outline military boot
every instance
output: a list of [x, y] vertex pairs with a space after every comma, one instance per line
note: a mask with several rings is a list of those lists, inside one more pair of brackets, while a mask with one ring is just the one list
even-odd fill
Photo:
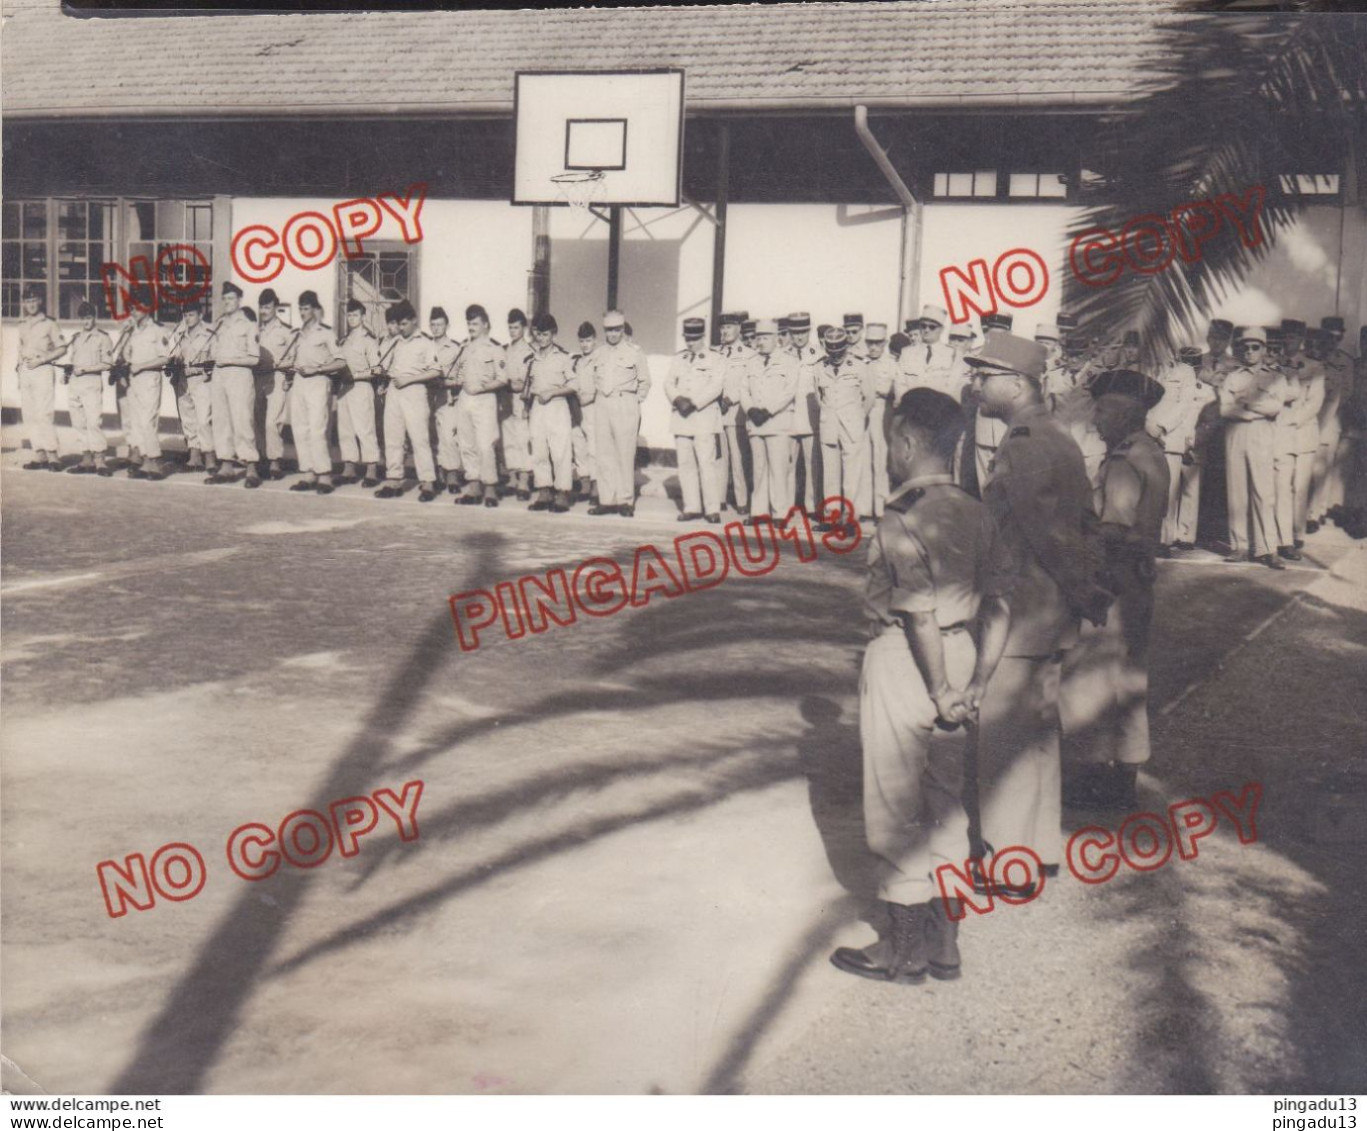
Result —
[[861, 949], [839, 947], [831, 956], [830, 961], [841, 971], [876, 980], [896, 982], [900, 984], [918, 984], [925, 979], [927, 967], [926, 905], [908, 906], [888, 903], [891, 920], [891, 931], [868, 947]]
[[[927, 956], [930, 975], [939, 980], [955, 980], [961, 976], [960, 957], [957, 941], [959, 922], [964, 913], [962, 901], [956, 898], [936, 897], [927, 903]], [[952, 910], [958, 918], [950, 915]]]

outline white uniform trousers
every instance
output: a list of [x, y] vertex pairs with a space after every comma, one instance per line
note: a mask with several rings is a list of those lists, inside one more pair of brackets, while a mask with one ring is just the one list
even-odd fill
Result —
[[[283, 429], [287, 421], [293, 425], [292, 414], [288, 413], [288, 407], [292, 398], [285, 388], [285, 378], [282, 372], [276, 371], [268, 376], [254, 378], [256, 383], [254, 412], [257, 428], [257, 444], [269, 460], [280, 460], [284, 455]], [[299, 440], [296, 434], [295, 439], [297, 449]]]
[[418, 382], [402, 387], [391, 383], [385, 396], [384, 435], [387, 480], [396, 485], [405, 478], [404, 444], [406, 436], [413, 449], [415, 472], [420, 483], [435, 482], [436, 474], [430, 438], [430, 408], [429, 391], [426, 384]]
[[1322, 520], [1329, 509], [1342, 504], [1344, 497], [1341, 456], [1342, 449], [1340, 421], [1336, 415], [1320, 430], [1320, 441], [1315, 458], [1309, 516], [1317, 521]]
[[[937, 714], [901, 628], [893, 626], [874, 639], [865, 651], [860, 680], [860, 731], [864, 770], [864, 811], [867, 843], [880, 862], [879, 898], [907, 906], [927, 902], [936, 896], [935, 870], [946, 863], [962, 869], [969, 852], [967, 815], [962, 802], [966, 742], [964, 729], [948, 733], [934, 727]], [[952, 687], [963, 688], [971, 679], [976, 653], [970, 632], [959, 630], [942, 635], [947, 677]]]
[[43, 451], [56, 455], [59, 449], [54, 420], [56, 379], [54, 369], [50, 366], [42, 366], [33, 371], [24, 371], [19, 374], [21, 404], [25, 433], [34, 451]]
[[187, 447], [191, 451], [213, 454], [215, 450], [214, 438], [212, 430], [212, 380], [202, 375], [186, 376], [184, 381], [175, 385], [177, 406]]
[[363, 462], [369, 464], [378, 464], [380, 457], [376, 428], [375, 389], [371, 381], [356, 381], [350, 383], [337, 398], [338, 437], [341, 459], [347, 462]]
[[595, 461], [595, 441], [596, 411], [594, 401], [582, 406], [580, 426], [574, 428], [572, 434], [572, 444], [575, 477], [595, 480], [599, 478]]
[[497, 392], [477, 393], [462, 392], [457, 399], [457, 431], [461, 462], [469, 483], [479, 483], [491, 489], [498, 483], [496, 447], [499, 437]]
[[1184, 464], [1182, 454], [1169, 452], [1165, 456], [1170, 471], [1168, 504], [1162, 529], [1161, 541], [1165, 544], [1177, 542], [1195, 543], [1196, 539], [1202, 469], [1200, 463]]
[[640, 402], [634, 392], [618, 394], [598, 396], [594, 403], [596, 409], [595, 430], [596, 447], [595, 452], [600, 503], [605, 506], [635, 505], [635, 462], [640, 420]]
[[[791, 465], [789, 477], [793, 493], [783, 504], [782, 513], [786, 513], [789, 508], [796, 504], [802, 504], [810, 515], [816, 511], [818, 481], [821, 477], [821, 470], [818, 466], [818, 450], [820, 446], [812, 434], [791, 437], [796, 440], [791, 453]], [[796, 471], [799, 455], [804, 468], [803, 498], [796, 498]]]
[[1251, 421], [1227, 421], [1225, 428], [1226, 473], [1230, 543], [1234, 553], [1252, 552], [1256, 556], [1274, 554], [1277, 548], [1273, 541], [1276, 535], [1274, 449], [1274, 423], [1266, 419]]
[[[822, 478], [823, 498], [838, 497], [847, 499], [858, 509], [860, 505], [858, 498], [863, 465], [871, 460], [866, 433], [856, 441], [848, 441], [842, 437], [837, 444], [826, 443], [823, 436], [822, 451]], [[865, 514], [870, 513], [866, 508], [859, 508], [856, 513]], [[809, 502], [809, 513], [815, 515], [815, 510]], [[864, 485], [868, 486], [868, 476], [862, 476]]]
[[742, 425], [725, 424], [723, 434], [723, 442], [725, 446], [725, 460], [718, 474], [723, 478], [721, 496], [723, 503], [726, 497], [726, 485], [728, 480], [731, 487], [737, 508], [742, 509], [749, 507], [750, 494], [744, 467], [743, 450], [743, 438], [745, 434]]
[[535, 488], [568, 492], [573, 484], [573, 456], [571, 415], [567, 400], [563, 397], [557, 397], [544, 404], [533, 402], [530, 409], [528, 425], [530, 435], [532, 468]]
[[215, 368], [212, 382], [212, 425], [216, 451], [220, 459], [256, 463], [260, 457], [255, 441], [254, 415], [257, 385], [251, 369], [241, 366], [220, 366]]
[[459, 416], [457, 406], [442, 400], [434, 414], [434, 421], [437, 438], [437, 465], [445, 471], [456, 471], [462, 468], [462, 464], [458, 434]]
[[323, 475], [332, 474], [332, 463], [327, 437], [330, 411], [331, 379], [326, 375], [296, 376], [289, 395], [289, 414], [298, 463], [300, 471]]
[[505, 466], [509, 472], [524, 472], [532, 470], [533, 465], [531, 453], [530, 430], [528, 417], [519, 415], [523, 410], [521, 404], [522, 394], [514, 394], [515, 402], [513, 414], [502, 421], [501, 432]]
[[723, 496], [723, 482], [721, 478], [721, 462], [718, 455], [718, 433], [705, 433], [696, 436], [676, 435], [675, 439], [678, 462], [678, 476], [682, 498], [683, 512], [712, 514], [719, 513]]
[[752, 435], [750, 443], [755, 480], [751, 515], [771, 515], [781, 520], [794, 504], [793, 460], [794, 437], [786, 434], [771, 435]]
[[884, 398], [878, 397], [869, 419], [867, 431], [866, 456], [860, 461], [859, 472], [855, 487], [855, 497], [851, 500], [858, 509], [858, 515], [883, 516], [889, 488], [889, 476], [887, 464], [887, 441], [885, 433], [885, 420], [890, 408], [889, 402]]
[[102, 405], [104, 378], [100, 373], [71, 376], [67, 386], [68, 407], [72, 424], [83, 452], [92, 452], [103, 455], [108, 447], [102, 428]]
[[163, 371], [158, 368], [134, 374], [130, 381], [130, 443], [146, 457], [157, 458], [162, 454], [158, 428], [162, 395]]
[[1045, 865], [1060, 863], [1062, 851], [1061, 819], [1062, 815], [1059, 706], [1060, 660], [1057, 655], [1048, 657], [1003, 656], [992, 677], [981, 704], [977, 746], [978, 807], [983, 838], [997, 853], [1013, 847], [1030, 848]]

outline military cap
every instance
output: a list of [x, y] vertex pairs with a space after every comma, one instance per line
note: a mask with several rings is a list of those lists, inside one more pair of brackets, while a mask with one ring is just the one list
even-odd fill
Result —
[[1009, 331], [1013, 328], [1013, 316], [1008, 313], [993, 313], [983, 317], [982, 323], [984, 331], [998, 330]]
[[1284, 319], [1281, 324], [1281, 329], [1284, 335], [1304, 335], [1307, 329], [1307, 325], [1304, 321], [1296, 319]]
[[1163, 386], [1139, 371], [1127, 369], [1106, 370], [1095, 377], [1090, 384], [1089, 389], [1094, 399], [1106, 395], [1119, 395], [1128, 397], [1142, 402], [1147, 410], [1151, 410], [1164, 396]]
[[816, 333], [818, 340], [823, 340], [827, 331], [831, 328], [829, 324], [822, 323], [817, 325]]
[[249, 307], [243, 307], [242, 310], [243, 315], [250, 321], [254, 323], [257, 321], [257, 317], [254, 311]]
[[1079, 324], [1077, 316], [1071, 313], [1061, 311], [1057, 317], [1056, 324], [1060, 330], [1074, 330], [1078, 328]]
[[748, 319], [742, 320], [741, 327], [742, 336], [752, 335], [757, 333], [757, 320]]
[[300, 309], [309, 308], [322, 309], [317, 293], [311, 290], [306, 290], [300, 294], [298, 301], [298, 305]]
[[742, 325], [745, 320], [742, 312], [728, 312], [720, 315], [719, 321], [720, 325]]
[[356, 299], [352, 299], [348, 301], [346, 310], [348, 314], [353, 313], [359, 313], [363, 315], [366, 313], [366, 307], [364, 303]]
[[902, 351], [911, 344], [911, 339], [904, 333], [898, 332], [891, 335], [889, 342], [889, 349], [895, 355], [900, 355]]
[[904, 321], [903, 328], [903, 333], [909, 335], [913, 333], [920, 333], [921, 323], [919, 318], [911, 318]]
[[1194, 366], [1201, 362], [1203, 355], [1203, 351], [1198, 347], [1181, 347], [1178, 351], [1178, 360], [1183, 363]]
[[825, 326], [822, 330], [821, 338], [823, 345], [830, 348], [839, 349], [847, 345], [848, 338], [844, 329], [838, 326]]
[[975, 336], [975, 331], [973, 325], [969, 322], [952, 324], [949, 328], [948, 333], [949, 338], [963, 338], [970, 339]]
[[591, 322], [585, 321], [578, 326], [577, 337], [581, 339], [590, 338], [596, 338], [597, 334], [594, 326]]
[[843, 316], [842, 323], [843, 327], [847, 330], [861, 328], [864, 326], [864, 319], [862, 313], [848, 313]]
[[1335, 334], [1343, 334], [1346, 328], [1345, 321], [1342, 317], [1334, 316], [1327, 316], [1321, 319], [1321, 328]]
[[611, 310], [605, 313], [602, 321], [602, 325], [605, 330], [610, 329], [621, 329], [625, 327], [625, 316], [619, 311]]
[[24, 300], [36, 299], [41, 300], [45, 300], [45, 289], [35, 284], [30, 284], [24, 289], [23, 296]]
[[769, 335], [776, 335], [779, 330], [779, 320], [767, 319], [759, 319], [753, 323], [756, 335], [766, 334]]
[[[279, 305], [279, 299], [277, 293], [273, 288], [267, 287], [261, 292], [258, 302], [258, 306], [268, 304], [275, 305]], [[224, 293], [227, 293], [226, 288]]]
[[231, 281], [224, 281], [221, 288], [221, 296], [234, 295], [241, 298], [244, 292], [241, 288]]
[[1140, 346], [1140, 333], [1136, 330], [1128, 330], [1124, 333], [1123, 342], [1124, 346]]
[[82, 319], [94, 317], [96, 313], [95, 307], [89, 301], [81, 302], [78, 307], [77, 316]]
[[[201, 304], [197, 302], [180, 307], [180, 316], [182, 320], [190, 313], [203, 316], [204, 310]], [[89, 304], [81, 304], [84, 306]]]
[[791, 313], [788, 317], [788, 329], [792, 332], [798, 332], [809, 331], [811, 328], [811, 318], [810, 313], [803, 311]]
[[1238, 328], [1234, 335], [1236, 342], [1253, 341], [1267, 344], [1268, 338], [1266, 330], [1260, 326], [1246, 326]]
[[682, 326], [683, 338], [688, 341], [693, 341], [703, 338], [706, 332], [706, 324], [704, 319], [697, 317], [683, 319]]
[[946, 311], [942, 308], [932, 305], [927, 305], [923, 307], [919, 321], [924, 324], [928, 323], [942, 326], [949, 320]]
[[558, 333], [558, 322], [550, 312], [543, 312], [534, 317], [531, 324], [531, 329], [535, 332], [541, 333], [548, 332], [552, 334]]
[[397, 325], [400, 319], [397, 305], [389, 307], [385, 312], [384, 317], [387, 325]]
[[975, 367], [990, 367], [1007, 369], [1038, 381], [1045, 372], [1047, 356], [1045, 349], [1037, 343], [1001, 330], [994, 329], [988, 331], [978, 356], [964, 358], [966, 363]]
[[1330, 343], [1334, 341], [1335, 335], [1333, 331], [1320, 327], [1312, 327], [1307, 330], [1306, 336], [1308, 341], [1319, 343]]
[[445, 321], [449, 321], [448, 315], [442, 306], [434, 306], [430, 309], [429, 316], [429, 321], [440, 319]]
[[779, 333], [787, 333], [791, 332], [791, 318], [787, 316], [780, 316], [776, 321]]
[[869, 322], [865, 328], [865, 341], [872, 343], [883, 342], [887, 340], [888, 334], [887, 324], [878, 322]]
[[633, 331], [631, 323], [624, 319], [623, 324], [623, 328], [626, 336], [629, 337], [633, 336]]
[[406, 299], [400, 301], [390, 308], [389, 313], [393, 315], [396, 321], [401, 321], [407, 319], [417, 319], [418, 315], [411, 303]]
[[487, 323], [490, 321], [486, 310], [481, 304], [472, 304], [467, 306], [465, 313], [466, 322], [477, 319], [482, 320]]
[[1268, 326], [1264, 327], [1268, 344], [1279, 344], [1283, 341], [1285, 336], [1283, 331], [1280, 326]]
[[1044, 323], [1041, 323], [1036, 325], [1034, 337], [1036, 341], [1044, 340], [1057, 341], [1061, 341], [1060, 329], [1057, 325]]
[[517, 308], [513, 308], [508, 311], [507, 320], [508, 324], [513, 325], [519, 324], [523, 325], [527, 325], [527, 317], [521, 309]]
[[1228, 335], [1232, 335], [1234, 331], [1234, 326], [1229, 320], [1223, 319], [1215, 319], [1210, 322], [1210, 331]]

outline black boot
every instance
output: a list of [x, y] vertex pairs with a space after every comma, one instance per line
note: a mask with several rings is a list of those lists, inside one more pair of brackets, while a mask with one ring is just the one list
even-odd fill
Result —
[[[962, 901], [956, 898], [938, 897], [929, 901], [927, 920], [927, 956], [930, 975], [939, 980], [956, 980], [961, 976], [960, 957], [957, 941], [959, 922], [964, 913]], [[951, 909], [959, 918], [950, 917]]]
[[890, 934], [864, 949], [839, 948], [831, 956], [831, 963], [842, 971], [871, 979], [906, 984], [919, 984], [925, 980], [927, 969], [927, 909], [925, 904], [910, 906], [888, 903], [892, 924]]

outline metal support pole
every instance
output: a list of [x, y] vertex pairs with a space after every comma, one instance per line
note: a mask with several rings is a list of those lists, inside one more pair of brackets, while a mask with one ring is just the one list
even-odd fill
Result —
[[726, 231], [729, 190], [729, 169], [730, 123], [723, 120], [719, 126], [717, 183], [714, 216], [714, 245], [710, 319], [710, 341], [715, 346], [719, 344], [719, 323], [724, 299]]
[[610, 205], [608, 249], [607, 306], [609, 310], [618, 309], [618, 301], [622, 219], [620, 205]]
[[532, 213], [533, 243], [533, 265], [529, 274], [528, 289], [528, 308], [533, 318], [549, 309], [550, 281], [550, 266], [549, 207], [545, 205], [534, 205]]

